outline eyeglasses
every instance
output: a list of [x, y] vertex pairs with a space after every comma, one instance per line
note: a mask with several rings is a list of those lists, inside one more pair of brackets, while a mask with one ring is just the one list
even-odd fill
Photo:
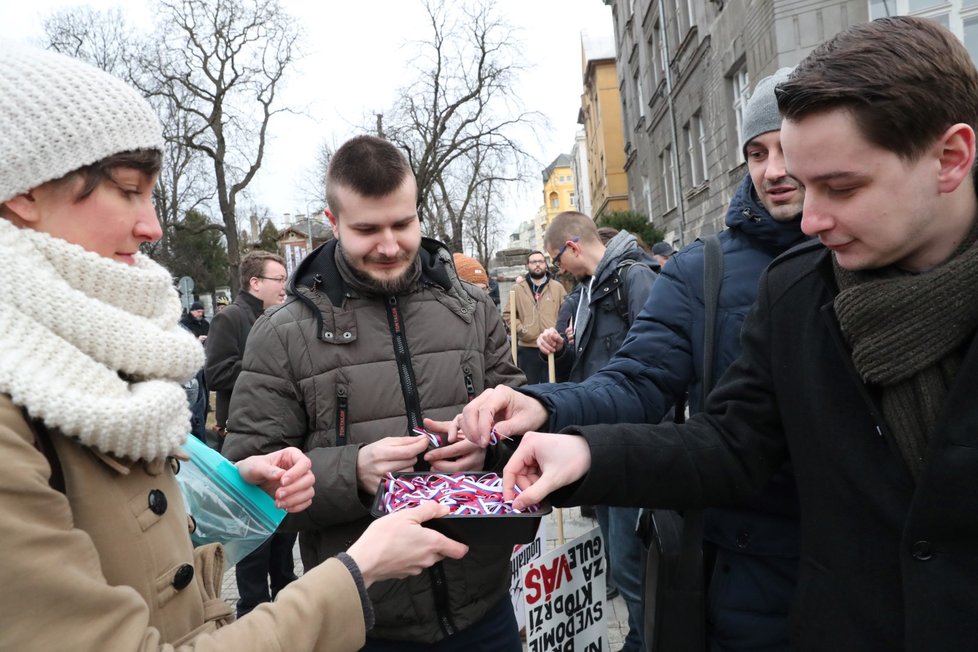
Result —
[[569, 244], [578, 242], [580, 238], [577, 237], [565, 243], [554, 257], [552, 262], [554, 266], [559, 266], [561, 257], [566, 250]]
[[258, 275], [257, 278], [268, 280], [278, 283], [285, 283], [288, 277], [270, 277]]

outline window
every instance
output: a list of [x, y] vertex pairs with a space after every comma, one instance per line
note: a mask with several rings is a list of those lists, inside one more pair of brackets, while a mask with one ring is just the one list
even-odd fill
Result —
[[657, 86], [665, 78], [664, 65], [665, 58], [663, 54], [662, 35], [659, 22], [654, 23], [650, 44], [652, 65], [652, 75], [653, 83]]
[[552, 209], [559, 209], [559, 198], [557, 192], [552, 192], [550, 195], [550, 205]]
[[570, 205], [575, 208], [577, 207], [576, 195], [573, 191], [570, 194]]
[[683, 135], [685, 147], [685, 165], [689, 173], [689, 177], [692, 187], [700, 186], [708, 178], [707, 169], [705, 141], [705, 135], [699, 111], [687, 122], [683, 126]]
[[663, 149], [659, 156], [660, 168], [662, 173], [663, 193], [664, 212], [673, 209], [676, 205], [675, 186], [674, 182], [675, 178], [675, 170], [673, 162], [671, 145]]
[[906, 15], [913, 15], [931, 19], [946, 27], [963, 42], [971, 55], [972, 60], [978, 62], [978, 0], [869, 0], [870, 19], [874, 19], [887, 16]]
[[644, 118], [645, 114], [645, 103], [640, 76], [636, 74], [633, 79], [638, 107], [638, 118]]
[[695, 23], [693, 18], [694, 14], [692, 4], [692, 0], [675, 0], [675, 20], [677, 31], [675, 47], [678, 47], [683, 41], [686, 35]]
[[746, 104], [749, 97], [749, 76], [745, 64], [739, 67], [734, 73], [731, 78], [731, 83], [733, 102], [732, 107], [735, 117], [736, 133], [734, 141], [739, 144], [740, 138], [742, 133], [743, 123], [743, 116]]
[[647, 175], [643, 174], [641, 178], [642, 182], [643, 195], [646, 203], [646, 215], [652, 217], [653, 211], [651, 185]]

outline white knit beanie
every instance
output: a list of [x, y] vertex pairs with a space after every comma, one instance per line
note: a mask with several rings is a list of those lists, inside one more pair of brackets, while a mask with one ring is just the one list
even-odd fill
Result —
[[135, 90], [122, 81], [87, 63], [59, 54], [24, 45], [0, 44], [0, 203], [49, 181], [114, 154], [135, 149], [156, 149], [162, 151], [163, 144], [161, 125], [149, 103]]
[[793, 69], [785, 67], [780, 69], [773, 74], [760, 80], [757, 84], [744, 109], [741, 139], [741, 148], [746, 160], [746, 146], [750, 140], [762, 134], [781, 129], [782, 119], [778, 107], [774, 90], [778, 83], [786, 80]]

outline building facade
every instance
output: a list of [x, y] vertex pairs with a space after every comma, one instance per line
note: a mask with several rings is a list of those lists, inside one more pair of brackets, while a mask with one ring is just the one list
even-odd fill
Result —
[[543, 242], [543, 235], [554, 217], [563, 211], [576, 210], [576, 195], [570, 155], [560, 154], [549, 166], [542, 171], [544, 204], [538, 212], [535, 221], [535, 236], [537, 245]]
[[622, 121], [622, 104], [615, 59], [615, 42], [609, 38], [582, 34], [582, 64], [583, 88], [579, 121], [584, 127], [587, 150], [588, 186], [590, 191], [591, 215], [596, 219], [605, 213], [630, 209], [628, 190], [629, 179], [626, 174], [625, 130]]
[[[612, 8], [617, 49], [617, 80], [621, 101], [628, 191], [634, 210], [648, 214], [653, 223], [666, 232], [666, 239], [677, 247], [722, 229], [726, 207], [747, 169], [738, 143], [743, 106], [757, 81], [783, 67], [793, 67], [818, 44], [847, 27], [870, 18], [868, 0], [602, 0]], [[874, 0], [874, 4], [901, 2], [926, 3], [931, 0]]]
[[[575, 134], [575, 142], [570, 154], [572, 172], [575, 189], [576, 205], [573, 209], [589, 216], [593, 216], [590, 198], [591, 194], [590, 190], [587, 145], [584, 129], [580, 128]], [[583, 113], [579, 111], [579, 122], [583, 121]]]

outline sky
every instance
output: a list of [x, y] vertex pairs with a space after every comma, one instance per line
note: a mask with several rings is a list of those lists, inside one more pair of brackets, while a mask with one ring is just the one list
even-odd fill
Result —
[[[392, 105], [398, 89], [410, 79], [411, 42], [426, 38], [425, 11], [419, 0], [379, 0], [339, 1], [281, 0], [286, 11], [295, 16], [305, 33], [302, 45], [303, 56], [292, 70], [282, 96], [283, 104], [300, 108], [302, 113], [273, 116], [264, 164], [248, 190], [255, 204], [267, 207], [280, 225], [283, 213], [304, 214], [307, 209], [304, 181], [314, 167], [315, 154], [323, 141], [338, 145], [374, 122], [373, 115]], [[519, 41], [528, 69], [521, 74], [517, 90], [526, 110], [541, 112], [548, 122], [524, 146], [539, 163], [532, 167], [542, 170], [561, 153], [569, 153], [573, 146], [582, 85], [580, 43], [582, 30], [591, 36], [611, 36], [613, 28], [610, 8], [601, 0], [494, 0], [494, 6], [504, 20], [514, 27], [514, 40]], [[123, 4], [115, 0], [95, 0], [85, 3], [62, 0], [0, 0], [0, 40], [37, 40], [42, 33], [42, 19], [60, 8], [86, 3], [100, 10]], [[535, 175], [530, 183], [515, 190], [503, 210], [506, 216], [506, 234], [524, 220], [532, 219], [543, 200], [541, 175]], [[149, 29], [152, 14], [143, 2], [124, 2], [128, 18], [139, 28]]]

